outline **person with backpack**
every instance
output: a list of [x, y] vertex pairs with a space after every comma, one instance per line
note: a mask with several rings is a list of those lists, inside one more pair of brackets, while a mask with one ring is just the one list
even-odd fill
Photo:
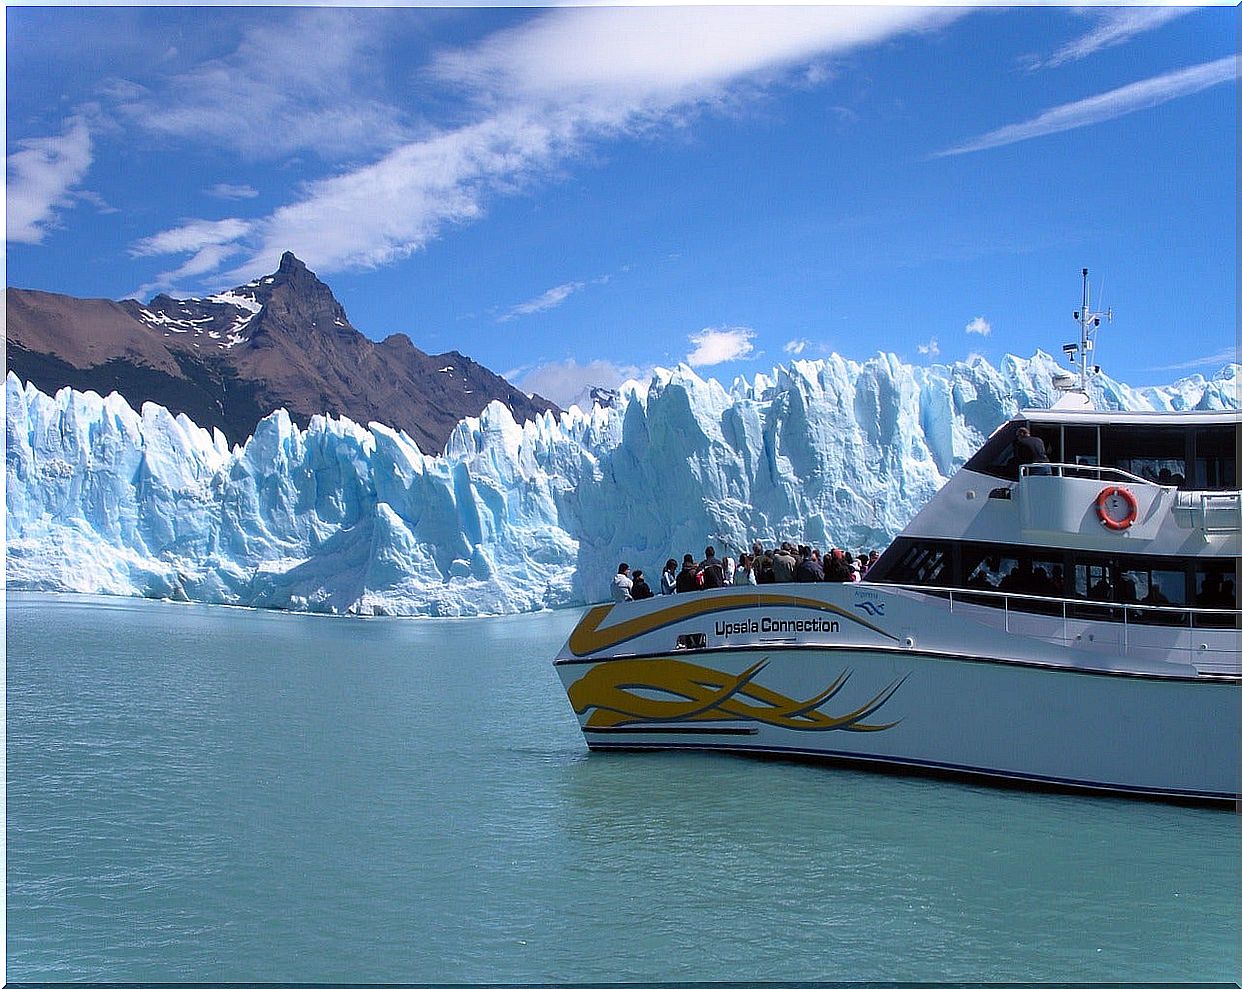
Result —
[[715, 589], [725, 586], [723, 565], [716, 559], [713, 545], [708, 545], [705, 550], [705, 558], [701, 567], [701, 588], [706, 589]]
[[701, 579], [699, 573], [699, 568], [691, 554], [688, 553], [684, 555], [682, 567], [676, 577], [676, 593], [685, 593], [701, 590]]

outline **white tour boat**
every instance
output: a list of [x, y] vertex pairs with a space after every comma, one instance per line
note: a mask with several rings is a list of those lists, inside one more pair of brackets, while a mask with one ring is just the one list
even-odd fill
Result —
[[[554, 661], [590, 749], [694, 749], [816, 757], [870, 767], [1183, 800], [1234, 802], [1239, 796], [1240, 680], [1237, 587], [1242, 511], [1236, 472], [1239, 413], [1123, 413], [1094, 411], [1085, 396], [1098, 316], [1089, 311], [1085, 269], [1080, 343], [1065, 348], [1081, 369], [1053, 409], [1027, 411], [999, 428], [886, 550], [861, 583], [770, 583], [590, 607]], [[1050, 462], [1014, 466], [1014, 439], [1023, 425], [1044, 442]]]

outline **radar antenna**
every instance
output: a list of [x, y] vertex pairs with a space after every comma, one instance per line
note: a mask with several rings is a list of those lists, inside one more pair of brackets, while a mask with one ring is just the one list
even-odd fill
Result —
[[1082, 268], [1083, 286], [1083, 297], [1081, 309], [1074, 312], [1074, 319], [1078, 322], [1080, 329], [1080, 339], [1078, 343], [1065, 344], [1062, 348], [1070, 363], [1078, 362], [1078, 380], [1076, 390], [1085, 395], [1089, 377], [1100, 372], [1100, 366], [1094, 363], [1095, 337], [1102, 319], [1112, 322], [1113, 313], [1111, 308], [1103, 312], [1093, 312], [1090, 307], [1090, 289], [1088, 277], [1088, 269]]

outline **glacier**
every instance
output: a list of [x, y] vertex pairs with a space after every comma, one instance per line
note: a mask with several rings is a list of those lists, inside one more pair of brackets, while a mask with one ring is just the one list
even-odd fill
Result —
[[[1048, 407], [1059, 395], [1052, 379], [1066, 373], [1050, 355], [918, 367], [882, 353], [858, 363], [835, 354], [822, 360], [797, 360], [727, 387], [682, 365], [624, 385], [613, 407], [573, 408], [518, 425], [500, 402], [457, 425], [444, 451], [425, 454], [408, 435], [380, 424], [316, 416], [301, 430], [282, 409], [263, 419], [246, 442], [230, 449], [223, 436], [149, 402], [136, 412], [122, 397], [63, 389], [51, 397], [9, 373], [6, 379], [6, 585], [9, 589], [112, 594], [337, 614], [455, 616], [521, 612], [604, 600], [618, 560], [657, 575], [665, 559], [712, 545], [733, 555], [756, 539], [865, 550], [884, 547], [996, 427], [1024, 407]], [[1100, 374], [1090, 384], [1097, 408], [1170, 410], [1237, 408], [1238, 365], [1230, 364], [1209, 379], [1195, 374], [1165, 387], [1133, 388]]]

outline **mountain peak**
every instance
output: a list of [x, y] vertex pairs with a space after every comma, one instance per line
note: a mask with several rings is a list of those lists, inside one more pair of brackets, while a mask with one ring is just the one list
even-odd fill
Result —
[[308, 271], [307, 266], [290, 251], [285, 251], [281, 257], [277, 273], [280, 274], [291, 274], [297, 272], [304, 272]]

